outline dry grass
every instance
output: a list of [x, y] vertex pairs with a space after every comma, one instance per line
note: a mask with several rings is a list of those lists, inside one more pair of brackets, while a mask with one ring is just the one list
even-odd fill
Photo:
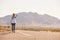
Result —
[[11, 31], [11, 27], [9, 26], [0, 26], [0, 32], [9, 31]]
[[34, 31], [41, 31], [52, 32], [60, 32], [60, 29], [47, 29], [49, 30], [45, 29], [40, 29], [28, 28], [18, 28], [20, 27], [16, 28], [16, 30], [23, 30]]
[[[41, 31], [52, 32], [60, 32], [60, 30], [58, 29], [48, 29], [50, 30], [44, 29], [40, 29], [28, 28], [21, 28], [17, 27], [16, 30], [23, 30], [34, 31]], [[11, 31], [11, 27], [9, 26], [0, 26], [0, 32], [9, 31]]]

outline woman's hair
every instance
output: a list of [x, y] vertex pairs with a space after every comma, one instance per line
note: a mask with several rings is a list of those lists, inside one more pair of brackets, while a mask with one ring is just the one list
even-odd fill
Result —
[[16, 14], [14, 13], [13, 12], [12, 19], [14, 18]]
[[13, 17], [14, 16], [17, 14], [13, 13]]

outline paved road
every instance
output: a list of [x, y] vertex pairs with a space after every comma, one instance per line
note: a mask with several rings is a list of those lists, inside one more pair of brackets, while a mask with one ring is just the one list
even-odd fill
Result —
[[0, 40], [60, 40], [60, 32], [50, 32], [38, 31], [28, 31], [20, 30], [16, 30], [16, 32], [14, 33], [11, 32], [11, 33], [8, 32], [0, 33]]

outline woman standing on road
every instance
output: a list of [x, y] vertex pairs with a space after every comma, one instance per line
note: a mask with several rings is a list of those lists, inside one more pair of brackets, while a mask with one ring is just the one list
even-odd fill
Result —
[[16, 14], [14, 12], [11, 19], [12, 22], [11, 23], [12, 28], [12, 32], [16, 33], [15, 32], [16, 21]]

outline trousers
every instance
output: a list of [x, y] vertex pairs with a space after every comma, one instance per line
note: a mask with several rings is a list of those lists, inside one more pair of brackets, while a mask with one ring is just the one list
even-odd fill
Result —
[[15, 32], [15, 27], [16, 23], [11, 23], [12, 27], [12, 32]]

